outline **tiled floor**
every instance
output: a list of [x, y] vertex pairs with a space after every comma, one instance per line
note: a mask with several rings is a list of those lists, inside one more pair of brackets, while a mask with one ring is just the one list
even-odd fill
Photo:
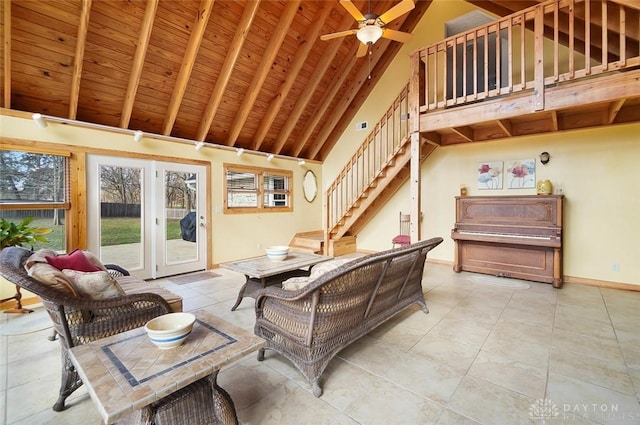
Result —
[[[500, 284], [496, 279], [468, 273], [454, 274], [449, 266], [428, 263], [423, 284], [430, 313], [426, 315], [416, 307], [400, 315], [342, 351], [323, 374], [324, 395], [315, 399], [298, 371], [279, 355], [268, 351], [264, 362], [257, 362], [254, 354], [220, 372], [219, 383], [232, 395], [241, 424], [385, 424], [500, 424], [623, 424], [640, 424], [640, 293], [568, 284], [559, 291], [546, 284]], [[99, 424], [99, 416], [83, 386], [68, 400], [69, 408], [60, 414], [51, 410], [59, 388], [59, 343], [49, 341], [48, 319], [41, 310], [27, 316], [0, 314], [0, 420], [2, 424]], [[218, 278], [177, 286], [168, 279], [156, 281], [183, 296], [185, 311], [204, 308], [250, 331], [255, 321], [252, 300], [246, 298], [236, 312], [229, 311], [245, 278], [228, 270], [217, 269]]]

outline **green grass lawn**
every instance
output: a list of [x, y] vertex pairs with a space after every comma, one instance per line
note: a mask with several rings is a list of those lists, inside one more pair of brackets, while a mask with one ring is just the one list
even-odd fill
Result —
[[[141, 233], [140, 228], [140, 219], [127, 217], [125, 218], [107, 218], [101, 220], [101, 234], [102, 246], [118, 245], [123, 244], [136, 243], [140, 242]], [[46, 227], [51, 228], [52, 232], [47, 235], [49, 242], [36, 244], [33, 249], [46, 248], [57, 250], [64, 250], [64, 225], [52, 225], [51, 219], [44, 218], [42, 219], [35, 219], [31, 224], [32, 227]], [[181, 239], [179, 219], [170, 219], [167, 224], [167, 236], [168, 240]]]

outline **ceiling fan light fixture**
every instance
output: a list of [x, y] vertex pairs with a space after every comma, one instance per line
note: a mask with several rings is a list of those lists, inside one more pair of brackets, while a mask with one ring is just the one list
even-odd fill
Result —
[[359, 29], [357, 33], [356, 32], [356, 37], [363, 43], [368, 45], [373, 44], [379, 40], [382, 36], [383, 32], [382, 28], [376, 25], [368, 25]]

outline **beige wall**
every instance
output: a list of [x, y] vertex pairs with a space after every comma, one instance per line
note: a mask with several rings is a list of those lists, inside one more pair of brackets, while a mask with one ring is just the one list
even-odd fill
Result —
[[[195, 150], [193, 145], [145, 138], [142, 143], [135, 143], [131, 135], [77, 127], [51, 122], [46, 129], [39, 129], [26, 113], [24, 118], [0, 115], [1, 136], [8, 138], [12, 138], [101, 149], [107, 148], [113, 150], [115, 155], [127, 155], [127, 152], [160, 156], [165, 160], [178, 162], [182, 159], [199, 160], [209, 162], [211, 169], [211, 179], [209, 183], [212, 209], [209, 227], [212, 235], [213, 245], [209, 254], [212, 263], [217, 264], [231, 260], [264, 254], [264, 248], [270, 245], [287, 244], [296, 232], [318, 230], [322, 229], [322, 199], [319, 195], [311, 204], [304, 199], [302, 191], [302, 183], [304, 172], [309, 169], [313, 170], [320, 182], [322, 178], [322, 169], [321, 164], [308, 160], [304, 166], [299, 166], [296, 160], [276, 158], [267, 163], [265, 154], [255, 155], [248, 153], [239, 158], [234, 152], [204, 147], [199, 151]], [[231, 163], [268, 168], [292, 170], [293, 174], [294, 193], [293, 198], [293, 212], [250, 214], [223, 214], [223, 201], [224, 163]]]
[[[635, 173], [640, 155], [640, 123], [605, 128], [513, 138], [498, 141], [439, 148], [422, 164], [421, 235], [423, 239], [435, 236], [442, 236], [446, 241], [429, 255], [433, 259], [452, 262], [454, 247], [450, 234], [455, 222], [454, 197], [459, 194], [460, 184], [467, 184], [470, 195], [494, 195], [535, 194], [535, 189], [477, 190], [476, 177], [478, 163], [484, 161], [537, 158], [542, 151], [549, 151], [552, 160], [545, 166], [536, 161], [536, 179], [549, 179], [565, 193], [564, 254], [564, 275], [578, 278], [640, 285], [640, 196], [638, 192], [639, 179]], [[325, 190], [344, 165], [344, 158], [350, 157], [367, 134], [353, 130], [356, 122], [367, 121], [372, 125], [378, 121], [409, 78], [408, 56], [411, 51], [444, 38], [444, 22], [470, 11], [474, 7], [460, 0], [435, 0], [414, 32], [414, 40], [404, 47], [353, 120], [325, 162], [323, 186]], [[358, 250], [379, 251], [391, 247], [391, 238], [398, 232], [398, 212], [409, 212], [410, 204], [409, 184], [405, 184], [357, 236]]]
[[[502, 195], [535, 194], [535, 189], [478, 190], [476, 180], [478, 164], [483, 161], [537, 158], [540, 152], [547, 151], [551, 154], [551, 160], [546, 166], [536, 162], [536, 179], [550, 179], [556, 189], [561, 188], [565, 196], [564, 225], [564, 274], [572, 277], [640, 285], [640, 198], [638, 191], [637, 167], [640, 156], [640, 123], [612, 127], [524, 137], [487, 143], [467, 144], [437, 149], [422, 165], [421, 209], [424, 215], [421, 227], [422, 239], [440, 235], [446, 241], [430, 254], [430, 258], [453, 262], [454, 243], [449, 236], [455, 222], [454, 197], [458, 195], [461, 184], [466, 184], [470, 195]], [[358, 249], [379, 250], [391, 247], [390, 241], [398, 229], [398, 210], [409, 211], [409, 188], [406, 184], [358, 236]], [[614, 264], [618, 265], [619, 271], [614, 271]]]

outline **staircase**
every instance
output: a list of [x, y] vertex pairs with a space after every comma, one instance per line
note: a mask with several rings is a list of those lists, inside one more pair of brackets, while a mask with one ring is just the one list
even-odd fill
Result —
[[324, 245], [324, 234], [322, 230], [298, 233], [290, 240], [289, 245], [290, 249], [294, 251], [311, 253], [316, 254], [322, 254]]
[[[409, 178], [411, 157], [408, 112], [408, 85], [406, 85], [390, 107], [327, 190], [326, 197], [325, 228], [328, 229], [325, 242], [329, 254], [343, 252], [350, 246], [355, 251], [355, 236], [365, 225]], [[420, 157], [421, 161], [436, 149], [436, 145], [422, 144]]]
[[[325, 252], [324, 248], [325, 244], [324, 232], [320, 230], [315, 231], [298, 233], [293, 237], [289, 243], [290, 248], [294, 251], [318, 254], [324, 254]], [[328, 248], [326, 251], [326, 255], [337, 256], [355, 252], [356, 250], [356, 241], [354, 236], [345, 236], [338, 240], [336, 239], [329, 241]]]

